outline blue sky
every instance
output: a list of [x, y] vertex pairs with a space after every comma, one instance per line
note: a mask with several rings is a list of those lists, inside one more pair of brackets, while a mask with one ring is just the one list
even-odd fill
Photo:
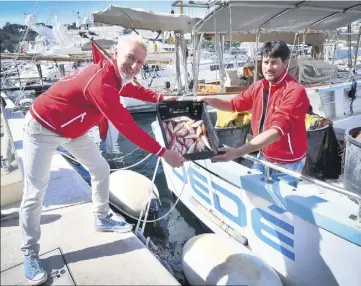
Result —
[[[0, 0], [0, 27], [2, 28], [6, 22], [15, 23], [25, 25], [25, 20], [24, 13], [31, 13], [35, 15], [37, 19], [37, 22], [42, 22], [47, 24], [54, 25], [55, 21], [55, 16], [51, 17], [51, 12], [55, 10], [55, 13], [60, 21], [66, 24], [70, 24], [76, 21], [77, 17], [76, 12], [79, 11], [80, 17], [89, 16], [91, 11], [97, 11], [105, 9], [110, 4], [133, 8], [140, 8], [157, 12], [161, 12], [170, 13], [173, 0], [137, 1], [67, 1], [62, 0], [54, 1], [6, 1]], [[184, 8], [184, 13], [194, 16], [204, 15], [205, 11], [204, 9], [189, 8]], [[174, 10], [178, 13], [178, 7]]]

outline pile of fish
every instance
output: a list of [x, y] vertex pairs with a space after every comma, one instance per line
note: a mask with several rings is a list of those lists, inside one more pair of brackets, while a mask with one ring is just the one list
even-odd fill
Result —
[[212, 151], [212, 148], [207, 137], [206, 128], [202, 120], [195, 121], [189, 117], [185, 116], [179, 116], [162, 121], [163, 126], [170, 149], [179, 152], [181, 155], [205, 151]]

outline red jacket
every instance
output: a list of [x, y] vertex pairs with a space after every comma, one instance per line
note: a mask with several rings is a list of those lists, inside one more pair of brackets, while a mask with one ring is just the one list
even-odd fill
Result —
[[232, 106], [234, 111], [244, 111], [252, 109], [252, 115], [251, 124], [253, 135], [256, 136], [260, 133], [260, 127], [263, 111], [263, 96], [268, 93], [268, 102], [263, 127], [263, 131], [273, 128], [280, 134], [281, 139], [262, 149], [263, 154], [267, 160], [284, 164], [297, 162], [305, 157], [307, 150], [307, 141], [305, 125], [305, 117], [310, 105], [310, 103], [304, 87], [285, 71], [276, 82], [269, 82], [266, 80], [261, 80], [256, 82], [247, 89], [232, 99]]
[[162, 95], [138, 86], [128, 83], [122, 86], [121, 79], [117, 66], [115, 62], [105, 61], [100, 61], [99, 63], [90, 65], [62, 78], [37, 98], [30, 109], [32, 116], [44, 127], [64, 137], [75, 139], [83, 135], [98, 123], [103, 116], [110, 120], [120, 133], [132, 142], [141, 148], [153, 154], [160, 156], [165, 152], [165, 148], [160, 146], [158, 142], [141, 129], [136, 123], [128, 110], [120, 103], [120, 95], [126, 97], [132, 97], [141, 100], [151, 102], [156, 102], [162, 99]]

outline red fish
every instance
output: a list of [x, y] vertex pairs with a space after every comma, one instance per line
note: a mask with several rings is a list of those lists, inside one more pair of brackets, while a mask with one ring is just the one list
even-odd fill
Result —
[[196, 142], [196, 144], [195, 148], [197, 152], [201, 152], [202, 150], [201, 146], [200, 146], [199, 142]]
[[172, 134], [174, 133], [173, 125], [172, 122], [168, 122], [168, 124], [167, 124], [169, 132]]
[[187, 154], [193, 153], [195, 149], [196, 143], [195, 141], [189, 148], [187, 152]]
[[188, 130], [185, 128], [183, 128], [179, 130], [176, 134], [176, 136], [184, 137], [185, 136], [188, 134]]
[[188, 149], [194, 142], [194, 140], [192, 139], [185, 139], [184, 141], [185, 143], [185, 145]]
[[190, 125], [190, 126], [194, 128], [199, 128], [197, 127], [201, 125], [203, 121], [201, 120], [199, 120], [194, 123]]
[[177, 142], [176, 139], [176, 137], [172, 137], [172, 138], [169, 145], [171, 145], [168, 147], [172, 150], [174, 150], [175, 147]]
[[207, 138], [205, 137], [207, 136], [202, 135], [200, 138], [208, 149], [212, 150], [212, 148]]
[[181, 144], [184, 145], [185, 143], [184, 144], [184, 139], [181, 137], [177, 137], [177, 141]]

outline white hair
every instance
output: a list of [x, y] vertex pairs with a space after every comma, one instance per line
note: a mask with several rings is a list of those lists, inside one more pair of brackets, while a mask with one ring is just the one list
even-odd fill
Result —
[[147, 52], [147, 42], [139, 35], [124, 35], [119, 37], [117, 48], [118, 53], [125, 47], [134, 46], [132, 45], [137, 45], [141, 47]]

